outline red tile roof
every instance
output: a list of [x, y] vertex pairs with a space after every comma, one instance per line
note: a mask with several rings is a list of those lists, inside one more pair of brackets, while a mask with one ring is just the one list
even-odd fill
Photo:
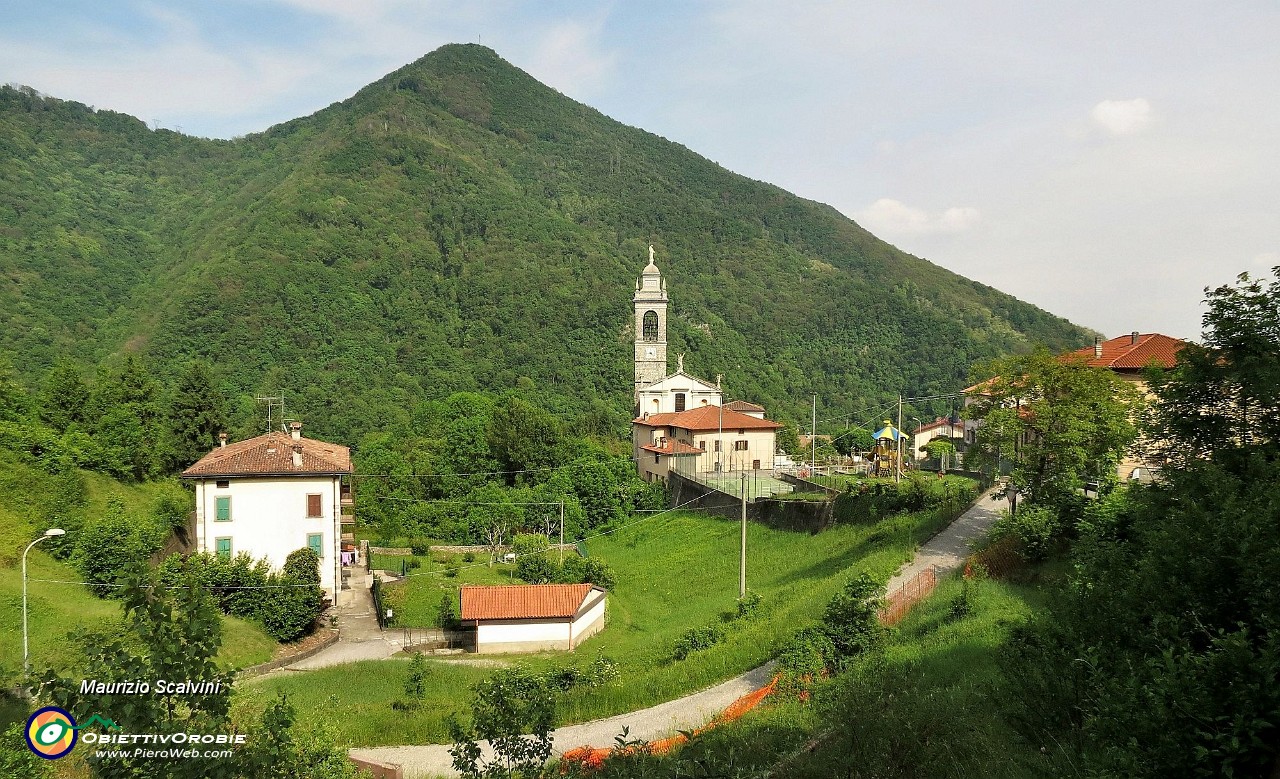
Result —
[[695, 455], [702, 454], [704, 450], [681, 441], [669, 440], [662, 444], [653, 444], [640, 447], [642, 450], [657, 454], [673, 456]]
[[[203, 478], [225, 476], [346, 474], [352, 471], [349, 447], [303, 437], [294, 442], [291, 435], [281, 432], [272, 432], [261, 436], [232, 443], [214, 449], [182, 473], [183, 478]], [[302, 466], [294, 466], [292, 449], [295, 444], [301, 446]]]
[[702, 431], [722, 429], [748, 429], [767, 430], [781, 428], [782, 424], [769, 420], [750, 416], [728, 408], [708, 405], [680, 412], [651, 414], [634, 419], [634, 423], [645, 425], [651, 427], [672, 427], [695, 431]]
[[1089, 367], [1106, 368], [1113, 370], [1140, 370], [1152, 364], [1168, 369], [1175, 366], [1177, 353], [1186, 345], [1185, 341], [1156, 333], [1146, 334], [1126, 335], [1104, 341], [1101, 345], [1101, 356], [1096, 356], [1095, 347], [1087, 347], [1068, 353], [1070, 358], [1083, 358]]
[[765, 411], [764, 407], [744, 400], [734, 400], [725, 404], [724, 408], [731, 410], [743, 412], [755, 412], [759, 413]]
[[459, 617], [463, 620], [484, 620], [550, 618], [568, 619], [575, 616], [593, 589], [604, 593], [604, 589], [590, 583], [578, 584], [510, 585], [496, 586], [461, 586], [460, 591], [461, 612]]

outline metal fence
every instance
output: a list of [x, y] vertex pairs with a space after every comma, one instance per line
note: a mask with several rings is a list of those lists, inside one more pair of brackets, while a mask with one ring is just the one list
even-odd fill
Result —
[[380, 629], [385, 630], [386, 626], [386, 613], [383, 604], [381, 588], [382, 584], [380, 578], [376, 574], [372, 574], [372, 581], [370, 589], [374, 606], [375, 616], [379, 625]]

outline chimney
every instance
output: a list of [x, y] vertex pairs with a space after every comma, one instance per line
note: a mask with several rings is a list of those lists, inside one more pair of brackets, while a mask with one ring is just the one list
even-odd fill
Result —
[[1103, 350], [1102, 347], [1102, 336], [1095, 336], [1094, 351], [1094, 357], [1099, 359], [1102, 355]]
[[224, 431], [218, 433], [219, 444], [219, 448], [222, 448], [226, 446], [228, 438], [228, 433]]
[[294, 468], [301, 467], [303, 463], [302, 452], [302, 447], [299, 443], [292, 446], [292, 456]]
[[1131, 334], [1131, 345], [1135, 345], [1138, 343], [1140, 335], [1138, 331], [1133, 331]]
[[291, 432], [291, 436], [294, 441], [300, 440], [300, 431], [302, 426], [300, 422], [291, 422], [290, 425]]

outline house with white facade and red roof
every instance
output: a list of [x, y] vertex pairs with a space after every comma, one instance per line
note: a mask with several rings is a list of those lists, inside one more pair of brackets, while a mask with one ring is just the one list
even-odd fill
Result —
[[341, 583], [342, 478], [352, 472], [350, 448], [301, 436], [301, 424], [294, 422], [289, 433], [273, 432], [230, 444], [223, 433], [219, 445], [180, 475], [195, 488], [195, 549], [228, 558], [243, 552], [256, 559], [265, 558], [273, 569], [280, 570], [291, 552], [309, 546], [320, 559], [320, 586], [336, 605]]

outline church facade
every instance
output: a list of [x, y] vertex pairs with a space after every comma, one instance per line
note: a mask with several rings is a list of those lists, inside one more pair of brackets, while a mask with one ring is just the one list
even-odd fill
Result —
[[655, 263], [653, 246], [649, 246], [649, 261], [636, 285], [633, 296], [635, 343], [633, 457], [641, 477], [648, 481], [665, 481], [672, 470], [689, 476], [697, 473], [773, 469], [777, 430], [781, 425], [764, 418], [764, 409], [756, 404], [736, 400], [726, 406], [719, 376], [714, 383], [685, 372], [683, 354], [677, 356], [677, 371], [668, 374], [667, 353], [667, 324], [669, 301], [666, 284]]

